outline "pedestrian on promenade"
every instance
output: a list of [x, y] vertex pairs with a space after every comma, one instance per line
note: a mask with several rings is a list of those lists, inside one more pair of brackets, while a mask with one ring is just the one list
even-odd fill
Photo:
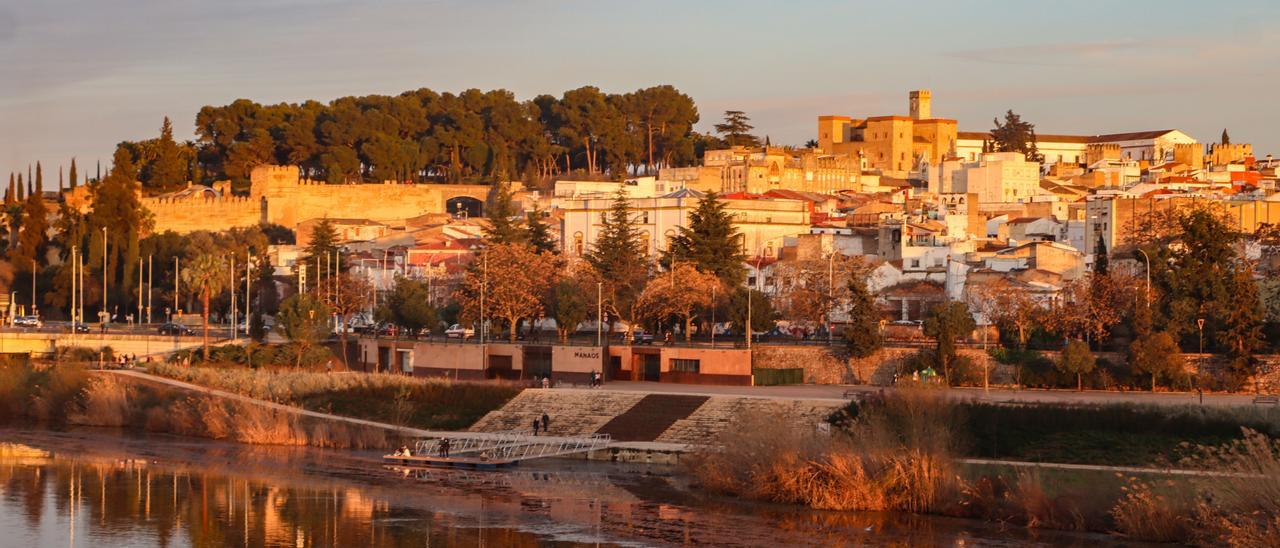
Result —
[[451, 443], [448, 438], [445, 438], [440, 441], [440, 446], [441, 456], [444, 458], [449, 458], [449, 452]]
[[543, 388], [546, 389], [550, 387], [550, 383], [549, 376], [543, 376], [541, 381], [542, 385]]
[[541, 417], [542, 429], [544, 433], [549, 433], [549, 425], [550, 419], [548, 415], [544, 412]]
[[538, 435], [538, 431], [539, 429], [540, 423], [539, 419], [535, 417], [533, 420], [533, 435], [536, 436]]

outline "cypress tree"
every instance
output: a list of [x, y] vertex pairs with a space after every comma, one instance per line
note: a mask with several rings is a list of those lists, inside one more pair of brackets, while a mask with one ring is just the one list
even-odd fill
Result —
[[173, 137], [172, 125], [167, 115], [163, 122], [160, 136], [155, 145], [154, 159], [146, 185], [157, 191], [164, 192], [176, 190], [182, 187], [185, 182], [187, 169], [179, 148]]
[[38, 196], [43, 193], [43, 184], [42, 167], [39, 161], [37, 161], [36, 166], [36, 176], [34, 185], [34, 194]]
[[484, 229], [485, 238], [489, 245], [501, 244], [526, 243], [528, 236], [520, 225], [519, 221], [513, 219], [518, 216], [513, 200], [512, 194], [508, 183], [500, 182], [495, 184], [494, 190], [488, 206], [485, 211], [485, 217], [489, 222], [489, 226]]
[[58, 175], [59, 173], [58, 193], [61, 194], [64, 188], [64, 184], [63, 169], [61, 165], [59, 165], [59, 170]]
[[21, 173], [18, 173], [17, 184], [17, 200], [20, 202], [24, 200], [26, 195], [25, 191], [25, 187]]
[[527, 241], [534, 249], [540, 253], [555, 253], [556, 249], [556, 244], [552, 237], [550, 228], [542, 219], [542, 213], [536, 205], [531, 213], [527, 217], [526, 225]]
[[11, 261], [17, 270], [29, 273], [39, 268], [39, 263], [47, 248], [48, 213], [43, 200], [37, 192], [28, 196], [21, 209], [22, 220], [16, 248], [11, 255]]
[[740, 235], [733, 226], [732, 217], [726, 210], [726, 204], [714, 193], [709, 193], [699, 203], [696, 209], [690, 213], [689, 227], [680, 227], [680, 233], [672, 237], [667, 251], [662, 258], [664, 266], [670, 268], [673, 261], [692, 261], [699, 270], [713, 273], [728, 287], [736, 287], [744, 283], [746, 277], [745, 260], [739, 241]]
[[5, 194], [4, 201], [6, 205], [11, 205], [16, 202], [15, 192], [16, 192], [14, 173], [11, 171], [9, 178], [9, 184]]
[[1094, 273], [1102, 275], [1107, 275], [1109, 268], [1109, 256], [1103, 236], [1098, 234], [1095, 250], [1095, 254]]
[[74, 156], [71, 160], [69, 171], [69, 189], [74, 190], [77, 186], [78, 173], [75, 159]]
[[847, 284], [850, 292], [849, 324], [844, 331], [847, 349], [854, 358], [864, 358], [870, 356], [881, 347], [882, 343], [879, 327], [880, 312], [863, 278], [856, 274], [849, 279]]

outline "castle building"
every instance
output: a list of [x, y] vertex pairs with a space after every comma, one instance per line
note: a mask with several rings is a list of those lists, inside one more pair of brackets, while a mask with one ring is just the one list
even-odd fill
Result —
[[1040, 192], [1040, 163], [1026, 161], [1025, 155], [1015, 152], [983, 153], [976, 161], [966, 162], [956, 159], [945, 160], [937, 171], [938, 183], [929, 185], [932, 191], [945, 194], [956, 193], [975, 195], [979, 203], [1013, 203], [1029, 201], [1032, 196]]
[[931, 92], [927, 90], [914, 90], [909, 93], [909, 116], [874, 116], [863, 119], [834, 115], [818, 116], [818, 137], [819, 149], [826, 153], [864, 159], [867, 167], [890, 177], [905, 178], [925, 160], [931, 165], [937, 165], [957, 148], [957, 120], [931, 117]]

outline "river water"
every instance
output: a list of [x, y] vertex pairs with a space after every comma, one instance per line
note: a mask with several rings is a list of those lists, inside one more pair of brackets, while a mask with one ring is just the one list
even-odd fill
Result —
[[0, 428], [0, 440], [50, 452], [46, 457], [0, 457], [0, 547], [291, 546], [418, 547], [631, 546], [704, 545], [727, 546], [1063, 546], [1082, 546], [1112, 540], [1105, 536], [1043, 533], [965, 520], [881, 513], [820, 512], [705, 496], [689, 487], [678, 469], [654, 466], [555, 460], [494, 472], [395, 469], [381, 465], [377, 453], [278, 447], [257, 447], [168, 436], [140, 435], [95, 428], [58, 431]]

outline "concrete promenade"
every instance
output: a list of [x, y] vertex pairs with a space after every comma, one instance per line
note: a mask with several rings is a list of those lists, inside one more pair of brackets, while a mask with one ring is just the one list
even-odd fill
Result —
[[[820, 400], [848, 400], [855, 394], [874, 394], [882, 391], [891, 392], [896, 388], [865, 385], [794, 385], [772, 386], [725, 386], [623, 381], [611, 381], [602, 389], [618, 391], [715, 396], [729, 395], [754, 398]], [[1160, 405], [1200, 405], [1200, 396], [1193, 392], [1149, 392], [1087, 391], [992, 388], [988, 391], [978, 388], [940, 388], [950, 397], [1002, 403], [1024, 403], [1035, 402], [1069, 404], [1126, 403]], [[1253, 406], [1254, 394], [1216, 394], [1204, 393], [1202, 404], [1216, 406]]]

